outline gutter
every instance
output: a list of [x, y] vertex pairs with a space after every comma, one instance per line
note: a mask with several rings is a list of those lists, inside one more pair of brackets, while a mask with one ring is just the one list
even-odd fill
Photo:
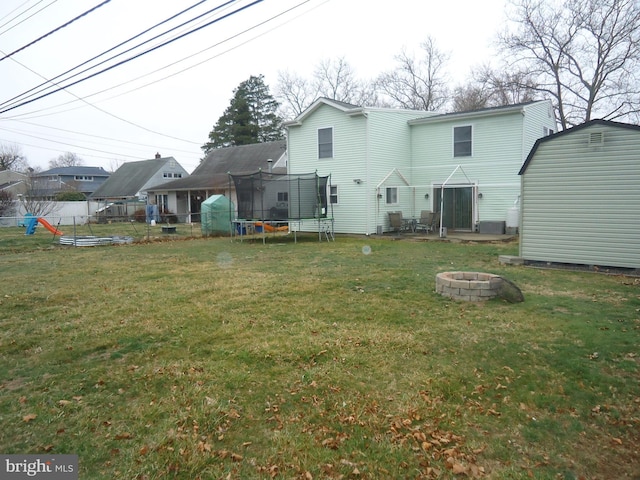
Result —
[[430, 117], [414, 119], [408, 121], [408, 125], [415, 125], [428, 124], [479, 118], [486, 117], [491, 117], [505, 115], [510, 115], [516, 113], [520, 113], [524, 114], [525, 108], [526, 106], [519, 105], [515, 107], [508, 107], [492, 110], [483, 110], [472, 112], [465, 112], [439, 115]]

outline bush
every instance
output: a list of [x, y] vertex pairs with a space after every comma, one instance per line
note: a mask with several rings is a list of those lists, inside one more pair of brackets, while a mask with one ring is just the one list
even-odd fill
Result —
[[83, 193], [75, 191], [70, 191], [68, 192], [62, 192], [58, 193], [55, 197], [56, 201], [85, 201], [86, 197]]
[[146, 211], [143, 207], [143, 209], [139, 209], [134, 212], [133, 214], [133, 218], [136, 222], [141, 223], [145, 223], [146, 221]]

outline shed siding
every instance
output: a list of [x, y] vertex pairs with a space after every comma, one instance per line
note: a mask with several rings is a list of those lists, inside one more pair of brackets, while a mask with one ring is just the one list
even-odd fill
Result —
[[[577, 264], [633, 268], [640, 268], [640, 132], [622, 128], [603, 125], [594, 125], [578, 131], [560, 136], [540, 144], [522, 177], [521, 236], [521, 255], [525, 260]], [[588, 145], [591, 132], [604, 132], [604, 143], [600, 146]]]

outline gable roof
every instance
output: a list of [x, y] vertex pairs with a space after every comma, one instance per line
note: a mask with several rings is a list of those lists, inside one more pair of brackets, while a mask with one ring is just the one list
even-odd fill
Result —
[[309, 116], [319, 108], [324, 105], [330, 106], [351, 115], [361, 114], [366, 110], [362, 107], [324, 97], [320, 97], [313, 102], [309, 107], [302, 112], [293, 120], [284, 122], [284, 127], [299, 125]]
[[96, 190], [91, 196], [93, 198], [118, 198], [135, 197], [148, 181], [162, 168], [171, 161], [178, 162], [172, 157], [165, 157], [148, 160], [124, 163], [102, 184]]
[[494, 107], [490, 107], [474, 110], [459, 112], [454, 112], [441, 114], [410, 120], [408, 121], [409, 125], [423, 124], [428, 123], [435, 123], [454, 120], [465, 120], [483, 117], [500, 115], [517, 113], [523, 111], [527, 106], [538, 103], [550, 103], [550, 100], [539, 100], [503, 106]]
[[111, 174], [101, 167], [79, 166], [67, 166], [65, 167], [57, 167], [44, 171], [40, 172], [35, 175], [39, 177], [44, 176], [51, 176], [55, 175], [62, 176], [76, 176], [76, 175], [100, 177], [100, 176], [107, 177]]
[[640, 125], [631, 124], [601, 119], [595, 119], [553, 134], [537, 139], [521, 168], [518, 174], [523, 175], [536, 152], [540, 144], [551, 141], [559, 137], [572, 134], [581, 130], [597, 125], [627, 129], [640, 132]]
[[267, 171], [269, 167], [269, 158], [273, 161], [272, 166], [275, 173], [286, 173], [286, 168], [275, 167], [279, 160], [286, 155], [286, 140], [276, 141], [214, 149], [205, 157], [189, 177], [178, 179], [156, 186], [153, 190], [184, 190], [218, 188], [229, 186], [229, 173], [238, 174], [252, 173], [260, 169]]

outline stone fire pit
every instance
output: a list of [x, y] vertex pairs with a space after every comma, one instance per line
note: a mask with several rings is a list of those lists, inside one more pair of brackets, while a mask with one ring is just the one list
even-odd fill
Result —
[[519, 288], [514, 284], [501, 276], [487, 273], [475, 272], [443, 272], [436, 275], [436, 292], [442, 295], [456, 300], [469, 301], [483, 301], [498, 297], [503, 298], [512, 303], [524, 301], [524, 298]]

